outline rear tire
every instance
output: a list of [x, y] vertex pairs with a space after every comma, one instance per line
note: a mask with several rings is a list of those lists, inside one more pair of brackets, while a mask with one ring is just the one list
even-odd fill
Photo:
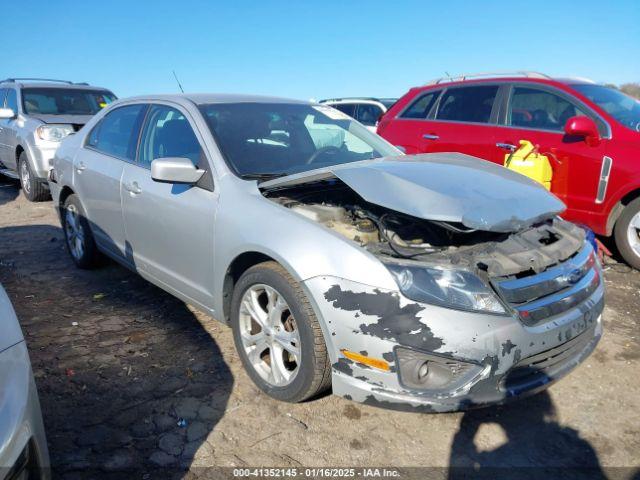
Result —
[[[300, 284], [278, 263], [271, 261], [253, 266], [240, 277], [234, 289], [231, 306], [231, 322], [236, 348], [245, 369], [255, 384], [268, 395], [279, 400], [289, 402], [301, 402], [317, 395], [329, 388], [331, 381], [331, 367], [323, 334], [316, 316]], [[261, 317], [259, 322], [254, 321], [256, 317]]]
[[82, 269], [91, 269], [96, 267], [101, 264], [102, 256], [97, 247], [88, 221], [87, 221], [85, 212], [77, 195], [71, 194], [65, 201], [62, 210], [62, 226], [64, 233], [66, 246], [76, 266]]
[[26, 152], [21, 152], [18, 163], [18, 172], [22, 189], [25, 196], [30, 202], [39, 202], [51, 199], [50, 192], [41, 181], [35, 178], [32, 171], [27, 158]]
[[640, 270], [640, 198], [637, 198], [626, 206], [615, 225], [614, 234], [616, 246], [624, 260], [631, 266], [636, 269]]

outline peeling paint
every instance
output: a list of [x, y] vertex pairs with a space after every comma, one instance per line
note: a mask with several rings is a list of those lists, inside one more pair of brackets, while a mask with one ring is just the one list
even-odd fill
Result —
[[512, 349], [516, 346], [509, 338], [506, 342], [502, 343], [502, 357], [503, 357], [510, 354]]
[[366, 315], [378, 317], [378, 321], [368, 324], [361, 324], [360, 329], [362, 333], [383, 339], [394, 340], [400, 344], [430, 351], [435, 351], [442, 347], [444, 343], [442, 339], [434, 336], [430, 328], [421, 321], [418, 313], [424, 310], [424, 307], [417, 303], [410, 303], [404, 306], [400, 306], [400, 298], [397, 294], [385, 292], [376, 289], [371, 293], [361, 292], [343, 291], [339, 285], [334, 285], [324, 294], [326, 301], [331, 302], [334, 307], [347, 311], [361, 312]]
[[351, 366], [352, 362], [348, 359], [344, 358], [339, 358], [337, 362], [332, 365], [333, 368], [338, 371], [350, 376], [353, 376], [353, 370]]

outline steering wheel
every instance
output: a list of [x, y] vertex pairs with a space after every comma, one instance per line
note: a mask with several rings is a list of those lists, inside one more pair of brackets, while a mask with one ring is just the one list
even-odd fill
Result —
[[331, 151], [334, 151], [334, 153], [337, 153], [341, 150], [337, 147], [333, 146], [327, 146], [319, 149], [311, 155], [307, 161], [306, 162], [307, 165], [311, 164], [316, 161], [318, 157], [322, 155]]

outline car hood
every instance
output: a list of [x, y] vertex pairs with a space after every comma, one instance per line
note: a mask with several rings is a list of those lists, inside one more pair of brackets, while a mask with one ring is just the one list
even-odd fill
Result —
[[565, 210], [565, 205], [540, 184], [526, 177], [496, 164], [466, 155], [454, 153], [436, 153], [430, 154], [398, 156], [331, 166], [277, 178], [260, 183], [260, 189], [270, 189], [299, 185], [332, 178], [340, 179], [368, 202], [422, 219], [462, 223], [467, 228], [498, 232], [514, 232], [551, 217]]
[[83, 125], [87, 123], [94, 115], [58, 115], [36, 114], [29, 115], [47, 124], [72, 124]]
[[0, 352], [22, 341], [23, 339], [23, 335], [11, 303], [2, 286], [0, 286]]

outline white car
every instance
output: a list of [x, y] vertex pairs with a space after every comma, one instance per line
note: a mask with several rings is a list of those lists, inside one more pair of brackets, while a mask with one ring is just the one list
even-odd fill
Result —
[[25, 479], [50, 479], [50, 463], [39, 402], [26, 344], [10, 300], [0, 285], [0, 480]]
[[329, 99], [321, 100], [319, 103], [328, 105], [338, 110], [355, 119], [370, 130], [375, 133], [378, 120], [398, 99], [393, 98], [338, 98], [334, 99]]

